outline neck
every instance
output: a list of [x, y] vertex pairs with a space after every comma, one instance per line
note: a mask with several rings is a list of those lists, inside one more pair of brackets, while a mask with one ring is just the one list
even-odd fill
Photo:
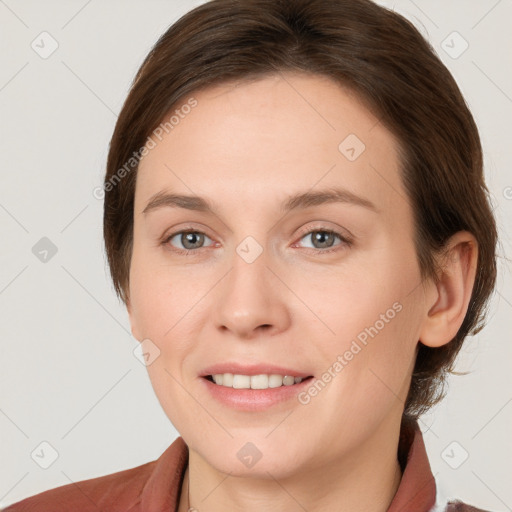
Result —
[[380, 430], [364, 444], [342, 459], [317, 468], [310, 468], [305, 472], [298, 472], [286, 478], [275, 478], [269, 474], [267, 479], [242, 477], [221, 473], [211, 466], [195, 451], [189, 449], [189, 463], [184, 475], [178, 512], [198, 511], [217, 512], [228, 510], [250, 512], [265, 510], [272, 512], [318, 512], [328, 510], [336, 510], [340, 512], [386, 512], [399, 486], [402, 474], [397, 456], [399, 431], [391, 438], [388, 432]]

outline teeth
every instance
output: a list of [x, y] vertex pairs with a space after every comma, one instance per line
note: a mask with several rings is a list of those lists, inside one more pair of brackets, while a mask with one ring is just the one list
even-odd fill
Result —
[[288, 386], [302, 382], [302, 377], [284, 376], [276, 374], [263, 374], [251, 376], [237, 374], [225, 373], [212, 375], [213, 380], [216, 384], [237, 389], [266, 389], [279, 387], [283, 385]]

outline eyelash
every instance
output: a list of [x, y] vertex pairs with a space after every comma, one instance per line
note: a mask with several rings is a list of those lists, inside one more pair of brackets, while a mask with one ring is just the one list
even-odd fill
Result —
[[[335, 252], [342, 250], [343, 246], [350, 248], [353, 243], [352, 239], [346, 236], [344, 236], [340, 233], [331, 229], [325, 228], [320, 226], [301, 233], [299, 240], [300, 240], [306, 236], [317, 232], [330, 234], [334, 235], [340, 239], [341, 243], [327, 249], [304, 248], [308, 250], [312, 251], [316, 254], [322, 254]], [[173, 233], [168, 236], [162, 241], [162, 245], [168, 246], [171, 239], [178, 235], [192, 233], [196, 233], [201, 234], [209, 238], [204, 232], [191, 228], [187, 228]], [[208, 247], [201, 247], [197, 249], [181, 249], [173, 247], [171, 250], [180, 255], [190, 255], [195, 252], [197, 252], [201, 249], [205, 249]]]

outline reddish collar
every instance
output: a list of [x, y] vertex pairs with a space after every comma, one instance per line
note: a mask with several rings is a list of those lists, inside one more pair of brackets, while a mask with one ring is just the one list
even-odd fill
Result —
[[429, 462], [422, 434], [417, 421], [403, 423], [401, 428], [398, 453], [402, 469], [402, 478], [398, 489], [387, 512], [406, 512], [412, 510], [416, 512], [429, 512], [436, 502], [436, 483]]

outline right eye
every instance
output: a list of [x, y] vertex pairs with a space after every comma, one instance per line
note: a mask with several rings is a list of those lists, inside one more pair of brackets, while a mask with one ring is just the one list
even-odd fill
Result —
[[[187, 254], [199, 249], [203, 248], [202, 244], [204, 243], [205, 238], [211, 241], [211, 239], [205, 234], [199, 231], [189, 230], [183, 230], [170, 234], [163, 242], [164, 245], [171, 245], [173, 250], [179, 253]], [[175, 247], [171, 240], [176, 239], [175, 243], [181, 244], [181, 247]]]

